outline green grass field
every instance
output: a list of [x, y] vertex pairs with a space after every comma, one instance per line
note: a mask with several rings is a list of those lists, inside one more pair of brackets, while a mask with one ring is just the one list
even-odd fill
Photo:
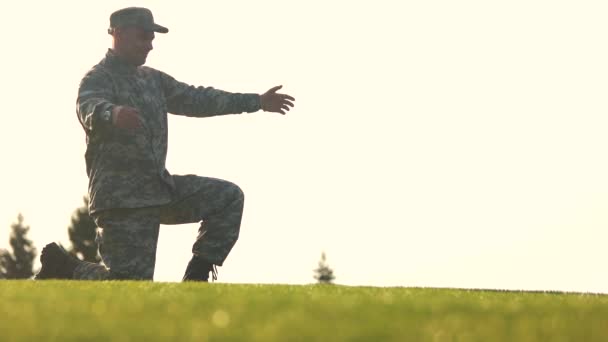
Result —
[[0, 341], [302, 341], [604, 341], [608, 341], [608, 296], [587, 294], [500, 292], [473, 290], [353, 287], [312, 285], [308, 286], [122, 282], [0, 281]]

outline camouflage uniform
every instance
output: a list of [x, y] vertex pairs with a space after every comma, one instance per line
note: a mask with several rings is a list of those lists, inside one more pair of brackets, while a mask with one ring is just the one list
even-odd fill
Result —
[[[73, 274], [75, 279], [152, 279], [158, 234], [160, 224], [178, 224], [204, 221], [199, 231], [199, 235], [193, 247], [193, 253], [217, 265], [221, 265], [237, 240], [243, 208], [243, 194], [238, 186], [222, 180], [191, 175], [173, 176], [165, 168], [167, 149], [167, 113], [199, 117], [259, 111], [260, 107], [259, 94], [230, 93], [209, 87], [194, 87], [177, 81], [165, 73], [145, 66], [135, 67], [124, 62], [109, 49], [105, 58], [85, 75], [80, 85], [77, 103], [78, 117], [86, 133], [87, 149], [85, 155], [87, 173], [89, 178], [90, 212], [101, 229], [98, 236], [102, 258], [109, 270], [102, 266], [82, 262]], [[103, 115], [119, 104], [138, 108], [143, 128], [131, 130], [117, 128]]]

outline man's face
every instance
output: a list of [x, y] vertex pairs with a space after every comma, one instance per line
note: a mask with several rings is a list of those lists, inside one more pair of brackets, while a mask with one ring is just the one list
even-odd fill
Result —
[[153, 49], [152, 42], [155, 37], [154, 32], [146, 31], [144, 29], [137, 27], [127, 27], [118, 29], [115, 36], [116, 42], [115, 48], [119, 51], [120, 55], [129, 63], [133, 65], [138, 66], [145, 64], [148, 53]]

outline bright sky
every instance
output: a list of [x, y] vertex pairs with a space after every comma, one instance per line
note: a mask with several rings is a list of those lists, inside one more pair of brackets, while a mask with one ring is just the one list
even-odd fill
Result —
[[[608, 119], [608, 52], [606, 41], [608, 5], [603, 1], [434, 1], [255, 1], [110, 1], [98, 2], [48, 1], [2, 3], [0, 17], [5, 29], [0, 67], [4, 123], [0, 127], [0, 148], [3, 164], [0, 180], [0, 247], [8, 247], [9, 226], [22, 211], [38, 249], [54, 240], [68, 245], [67, 228], [72, 211], [80, 205], [88, 187], [84, 164], [85, 138], [76, 118], [75, 105], [78, 84], [85, 72], [102, 58], [111, 42], [106, 32], [111, 11], [132, 5], [147, 6], [170, 33], [158, 36], [147, 64], [186, 82], [238, 92], [262, 92], [277, 84], [297, 99], [295, 108], [286, 116], [264, 112], [204, 119], [170, 117], [168, 169], [175, 174], [191, 173], [222, 178], [239, 184], [247, 195], [240, 240], [219, 273], [221, 282], [308, 284], [323, 250], [340, 284], [560, 290], [608, 292], [608, 273], [604, 271], [608, 253], [608, 164], [606, 156]], [[155, 280], [179, 282], [187, 263], [198, 225], [162, 227]]]

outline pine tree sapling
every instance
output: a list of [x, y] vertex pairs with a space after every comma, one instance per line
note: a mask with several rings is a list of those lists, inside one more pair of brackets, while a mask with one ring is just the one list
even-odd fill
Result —
[[324, 251], [318, 264], [318, 268], [314, 270], [315, 272], [314, 278], [321, 284], [332, 284], [335, 277], [332, 269], [328, 265], [326, 261], [326, 255]]
[[95, 240], [97, 227], [94, 221], [90, 216], [88, 207], [89, 203], [89, 199], [85, 196], [83, 206], [75, 210], [71, 218], [71, 223], [68, 229], [68, 234], [72, 245], [69, 249], [70, 254], [82, 260], [94, 263], [100, 263], [101, 259], [98, 253], [98, 247]]
[[0, 249], [0, 279], [5, 279], [9, 277], [10, 275], [15, 274], [15, 265], [14, 260], [12, 256], [8, 250], [4, 249]]
[[19, 214], [16, 223], [12, 224], [9, 242], [12, 249], [12, 254], [5, 250], [0, 250], [0, 272], [3, 273], [3, 277], [9, 279], [28, 279], [34, 275], [33, 266], [37, 253], [32, 241], [27, 238], [27, 233], [31, 230], [29, 226], [24, 225], [24, 219], [22, 214]]

